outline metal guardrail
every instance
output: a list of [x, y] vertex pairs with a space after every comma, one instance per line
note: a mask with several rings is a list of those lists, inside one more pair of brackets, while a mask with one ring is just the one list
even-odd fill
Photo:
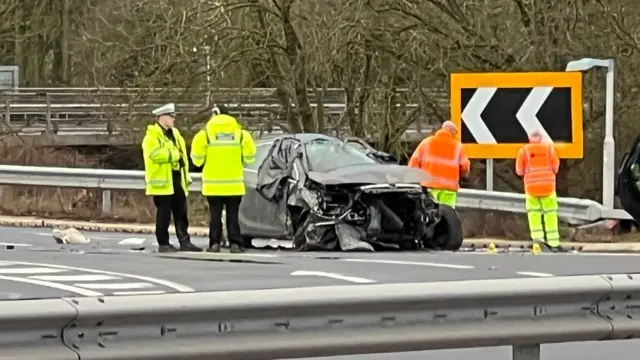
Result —
[[[65, 187], [103, 189], [102, 204], [102, 211], [108, 214], [111, 210], [111, 195], [110, 190], [145, 190], [144, 171], [95, 169], [27, 166], [0, 165], [0, 184], [9, 185]], [[525, 213], [525, 195], [514, 193], [468, 189], [460, 189], [458, 196], [457, 208], [461, 208], [500, 211], [518, 213]], [[581, 222], [590, 222], [602, 219], [617, 219], [634, 220], [625, 210], [618, 209], [611, 211], [604, 209], [602, 205], [592, 200], [573, 198], [559, 198], [559, 217]], [[201, 174], [192, 174], [193, 182], [191, 186], [191, 191], [201, 191]]]
[[0, 307], [0, 351], [2, 359], [45, 359], [68, 360], [96, 359], [128, 360], [192, 360], [215, 359], [238, 360], [268, 360], [500, 346], [513, 346], [513, 360], [540, 360], [540, 344], [610, 340], [627, 340], [640, 336], [640, 277], [628, 274], [613, 274], [546, 278], [506, 279], [400, 284], [359, 285], [220, 292], [11, 301], [4, 301]]

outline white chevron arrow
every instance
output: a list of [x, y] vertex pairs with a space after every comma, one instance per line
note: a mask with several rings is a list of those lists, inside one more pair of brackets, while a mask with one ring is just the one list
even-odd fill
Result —
[[483, 88], [478, 88], [465, 107], [461, 115], [462, 119], [469, 130], [478, 143], [491, 144], [497, 144], [497, 142], [486, 125], [481, 117], [481, 114], [497, 90], [497, 87], [485, 87]]
[[540, 122], [536, 115], [552, 91], [554, 87], [534, 87], [520, 108], [516, 115], [516, 117], [526, 132], [529, 133], [536, 129], [540, 131], [543, 141], [548, 142], [553, 142], [552, 140]]

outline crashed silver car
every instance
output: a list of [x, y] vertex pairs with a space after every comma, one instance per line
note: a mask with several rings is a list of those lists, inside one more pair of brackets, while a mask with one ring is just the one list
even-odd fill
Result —
[[342, 140], [325, 135], [304, 133], [279, 136], [258, 142], [256, 162], [245, 168], [245, 182], [248, 190], [242, 201], [239, 215], [241, 231], [247, 245], [254, 244], [260, 239], [287, 243], [290, 247], [304, 251], [325, 250], [361, 251], [434, 249], [439, 250], [459, 250], [463, 241], [461, 223], [456, 211], [450, 207], [437, 204], [419, 183], [427, 178], [423, 171], [398, 165], [391, 155], [374, 150], [359, 139]]

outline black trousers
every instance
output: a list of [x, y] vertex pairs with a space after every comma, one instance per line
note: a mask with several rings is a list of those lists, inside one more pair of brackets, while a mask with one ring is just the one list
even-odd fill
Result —
[[206, 196], [210, 212], [209, 235], [209, 246], [217, 245], [221, 244], [222, 236], [222, 214], [223, 208], [226, 212], [226, 226], [229, 244], [235, 244], [242, 247], [244, 245], [240, 231], [239, 218], [239, 210], [242, 196]]
[[188, 233], [188, 229], [189, 225], [187, 209], [187, 201], [185, 193], [181, 186], [174, 187], [174, 188], [174, 194], [170, 195], [154, 196], [153, 198], [156, 209], [156, 229], [155, 229], [157, 241], [159, 245], [169, 245], [170, 241], [169, 228], [171, 220], [171, 215], [173, 214], [174, 223], [178, 240], [182, 243], [190, 242], [190, 237]]

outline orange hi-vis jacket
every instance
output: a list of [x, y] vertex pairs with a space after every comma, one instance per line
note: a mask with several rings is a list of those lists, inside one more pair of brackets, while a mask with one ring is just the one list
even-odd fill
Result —
[[554, 193], [556, 189], [556, 175], [559, 169], [560, 161], [553, 144], [547, 143], [531, 143], [524, 146], [520, 149], [516, 158], [516, 173], [520, 176], [524, 178], [525, 193], [532, 196], [539, 197], [545, 197]]
[[421, 169], [429, 175], [430, 180], [420, 184], [431, 189], [457, 191], [459, 187], [460, 176], [462, 172], [465, 176], [470, 171], [470, 163], [463, 146], [451, 133], [446, 130], [438, 130], [436, 134], [428, 137], [421, 142], [411, 157], [408, 166]]

